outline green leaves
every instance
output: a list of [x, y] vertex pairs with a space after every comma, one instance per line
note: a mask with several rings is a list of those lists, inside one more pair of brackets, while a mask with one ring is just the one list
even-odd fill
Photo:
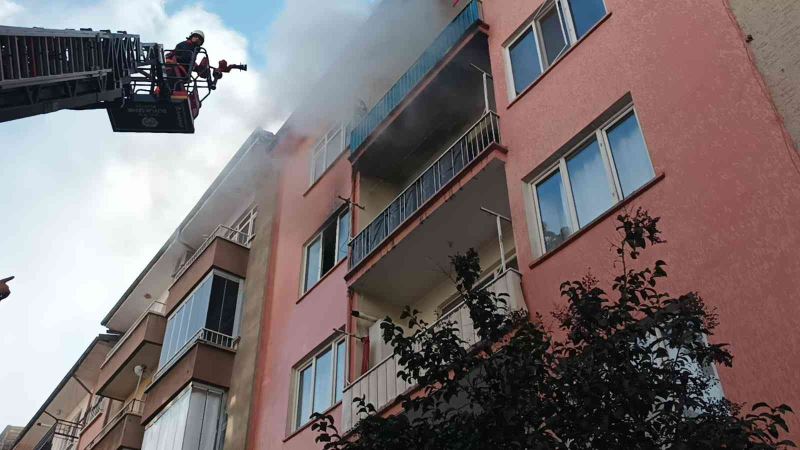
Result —
[[675, 296], [657, 289], [661, 278], [667, 278], [666, 263], [658, 258], [651, 266], [629, 267], [631, 261], [639, 262], [643, 252], [665, 242], [658, 227], [659, 219], [641, 208], [618, 216], [619, 243], [614, 247], [617, 260], [610, 266], [622, 269], [605, 290], [594, 276], [563, 282], [559, 288], [565, 304], [553, 313], [555, 331], [546, 329], [539, 314], [530, 319], [526, 313], [509, 311], [504, 295], [474, 288], [482, 272], [475, 250], [450, 258], [457, 275], [456, 283], [481, 341], [468, 349], [447, 317], [432, 325], [419, 318], [419, 311], [406, 307], [399, 318], [404, 327], [387, 318], [381, 325], [383, 340], [392, 345], [400, 367], [397, 375], [410, 384], [417, 383], [420, 390], [398, 398], [404, 413], [383, 417], [362, 397], [353, 400], [361, 420], [347, 437], [340, 436], [330, 416], [319, 416], [312, 426], [325, 450], [399, 449], [574, 449], [597, 448], [656, 449], [778, 449], [794, 447], [794, 442], [781, 439], [789, 430], [784, 416], [793, 412], [790, 407], [755, 403], [748, 414], [742, 414], [742, 406], [710, 395], [716, 380], [711, 364], [731, 366], [733, 358], [726, 344], [709, 342], [719, 321], [716, 312], [708, 308], [697, 291]]

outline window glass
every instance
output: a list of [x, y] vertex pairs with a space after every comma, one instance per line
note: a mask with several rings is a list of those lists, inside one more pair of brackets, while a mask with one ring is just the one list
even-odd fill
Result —
[[567, 161], [567, 165], [579, 226], [582, 227], [594, 219], [613, 205], [614, 200], [611, 194], [609, 181], [607, 177], [599, 146], [596, 139], [593, 139]]
[[545, 244], [545, 250], [548, 251], [555, 247], [565, 240], [572, 232], [567, 213], [566, 193], [564, 187], [560, 171], [556, 171], [536, 186], [536, 192]]
[[178, 327], [178, 339], [176, 343], [175, 351], [179, 350], [187, 340], [189, 331], [188, 329], [189, 315], [190, 315], [193, 297], [192, 297], [183, 304], [178, 314], [176, 314], [176, 320]]
[[313, 412], [323, 412], [342, 399], [345, 381], [346, 355], [346, 347], [345, 340], [340, 339], [325, 346], [323, 351], [314, 356], [311, 363], [298, 373], [298, 383], [296, 395], [297, 401], [297, 407], [294, 428], [301, 426], [308, 421]]
[[238, 299], [238, 293], [239, 285], [236, 281], [226, 279], [226, 284], [224, 304], [222, 314], [219, 331], [224, 334], [231, 336], [235, 335], [235, 322]]
[[221, 322], [223, 306], [224, 306], [224, 297], [226, 285], [224, 278], [214, 274], [209, 304], [208, 309], [207, 318], [205, 322], [205, 328], [215, 331], [219, 331]]
[[336, 132], [329, 139], [326, 146], [326, 166], [332, 165], [337, 156], [341, 153], [344, 147], [342, 137], [341, 128], [337, 128]]
[[323, 230], [322, 237], [322, 263], [321, 274], [325, 274], [335, 265], [337, 249], [336, 247], [337, 225], [338, 225], [337, 221], [333, 221]]
[[324, 171], [325, 167], [325, 156], [324, 147], [321, 146], [315, 150], [312, 162], [312, 180], [315, 181], [319, 178]]
[[511, 62], [515, 91], [518, 94], [534, 81], [541, 73], [541, 68], [539, 63], [537, 46], [532, 28], [528, 28], [509, 48], [509, 55]]
[[569, 5], [573, 20], [577, 37], [579, 39], [585, 35], [599, 20], [603, 18], [606, 12], [603, 0], [569, 0]]
[[607, 132], [608, 140], [619, 180], [625, 198], [655, 176], [650, 158], [644, 143], [643, 137], [635, 115], [632, 111], [623, 119], [611, 127]]
[[314, 393], [314, 412], [322, 412], [331, 406], [332, 394], [332, 388], [333, 352], [329, 350], [317, 357], [316, 362], [315, 384]]
[[302, 371], [301, 372], [299, 377], [298, 402], [298, 414], [296, 424], [298, 427], [307, 421], [311, 417], [312, 411], [312, 405], [313, 397], [312, 393], [313, 375], [313, 366], [310, 366]]
[[566, 46], [566, 43], [561, 25], [561, 21], [556, 7], [552, 7], [540, 20], [540, 25], [543, 44], [547, 58], [548, 64], [552, 64], [555, 59], [559, 56]]
[[305, 289], [306, 291], [312, 287], [320, 278], [321, 241], [320, 237], [306, 248], [306, 272]]
[[335, 402], [341, 401], [344, 388], [346, 360], [346, 347], [344, 339], [336, 345], [337, 351], [336, 359], [337, 363], [336, 373]]
[[349, 208], [345, 213], [340, 216], [338, 220], [338, 244], [336, 262], [340, 261], [346, 257], [348, 253], [348, 247], [350, 236], [350, 213]]
[[206, 326], [207, 321], [206, 317], [209, 310], [209, 300], [212, 295], [212, 287], [213, 277], [207, 277], [196, 291], [191, 301], [194, 305], [192, 309], [191, 318], [189, 324], [190, 331], [190, 336], [195, 334], [197, 331]]

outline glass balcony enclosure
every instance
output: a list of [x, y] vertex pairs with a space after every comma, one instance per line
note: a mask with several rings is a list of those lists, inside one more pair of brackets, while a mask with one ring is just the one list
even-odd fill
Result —
[[174, 449], [195, 450], [210, 450], [223, 448], [224, 429], [221, 425], [225, 419], [225, 395], [223, 391], [200, 384], [192, 383], [181, 392], [166, 406], [162, 412], [148, 424], [145, 430], [142, 446], [142, 450], [170, 450]]
[[243, 288], [241, 279], [217, 270], [212, 270], [181, 303], [168, 318], [159, 364], [159, 372], [180, 356], [179, 354], [199, 338], [206, 340], [210, 335], [214, 337], [213, 343], [231, 347], [238, 332]]

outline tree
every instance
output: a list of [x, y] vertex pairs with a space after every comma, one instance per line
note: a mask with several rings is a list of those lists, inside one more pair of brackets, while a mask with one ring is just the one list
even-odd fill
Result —
[[731, 366], [732, 357], [725, 344], [711, 344], [708, 340], [717, 325], [717, 316], [695, 291], [674, 297], [657, 289], [658, 280], [667, 276], [664, 261], [656, 261], [651, 267], [630, 268], [647, 248], [664, 243], [656, 219], [642, 209], [618, 216], [619, 244], [613, 247], [621, 273], [611, 282], [609, 295], [592, 275], [560, 285], [566, 305], [553, 314], [557, 329], [548, 331], [541, 317], [508, 310], [504, 296], [474, 288], [481, 272], [478, 257], [474, 250], [451, 257], [457, 285], [481, 340], [469, 349], [458, 336], [452, 322], [441, 323], [432, 328], [418, 317], [418, 312], [407, 307], [402, 315], [405, 329], [387, 317], [382, 325], [383, 339], [392, 345], [403, 369], [397, 374], [407, 382], [420, 384], [419, 392], [399, 398], [404, 413], [382, 418], [362, 397], [354, 400], [361, 419], [348, 435], [341, 436], [331, 416], [316, 415], [314, 427], [325, 450], [396, 449], [712, 449], [770, 449], [794, 447], [793, 443], [781, 437], [789, 431], [784, 418], [791, 408], [756, 403], [747, 414], [741, 405], [710, 395], [716, 381], [711, 364]]

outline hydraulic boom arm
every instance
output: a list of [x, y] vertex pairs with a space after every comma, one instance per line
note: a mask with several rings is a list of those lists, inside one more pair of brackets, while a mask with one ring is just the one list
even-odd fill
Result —
[[[90, 29], [62, 30], [0, 26], [0, 122], [8, 121], [65, 109], [107, 109], [114, 131], [190, 133], [194, 132], [194, 120], [203, 101], [216, 86], [223, 73], [232, 69], [247, 70], [247, 65], [228, 65], [223, 59], [216, 68], [209, 65], [206, 49], [196, 48], [190, 65], [177, 70], [178, 65], [165, 57], [166, 52], [160, 44], [142, 43], [138, 35], [106, 30], [94, 31]], [[194, 58], [199, 56], [203, 58], [202, 65], [196, 65]], [[207, 91], [201, 96], [200, 90]]]

